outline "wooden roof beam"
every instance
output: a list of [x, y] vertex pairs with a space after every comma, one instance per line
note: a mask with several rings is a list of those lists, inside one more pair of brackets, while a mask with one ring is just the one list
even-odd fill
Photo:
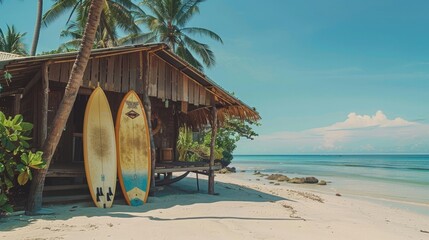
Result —
[[24, 97], [33, 87], [41, 78], [42, 77], [41, 74], [41, 70], [37, 72], [24, 88], [22, 95]]

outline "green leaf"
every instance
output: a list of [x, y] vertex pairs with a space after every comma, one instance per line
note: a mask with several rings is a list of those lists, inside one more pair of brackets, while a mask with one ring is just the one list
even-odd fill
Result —
[[27, 137], [27, 136], [20, 135], [19, 138], [20, 140], [24, 140], [27, 141], [33, 139], [31, 137]]
[[4, 113], [0, 111], [0, 123], [4, 123], [4, 122], [6, 118], [5, 114]]
[[19, 184], [21, 185], [25, 185], [28, 181], [29, 180], [29, 176], [28, 172], [24, 171], [26, 172], [23, 172], [18, 175], [18, 179], [17, 179]]
[[13, 183], [9, 178], [5, 177], [4, 179], [7, 189], [9, 189], [13, 187]]
[[[25, 164], [24, 165], [28, 166], [30, 162], [29, 155], [28, 157], [27, 153], [23, 153], [22, 155], [21, 153], [21, 162]], [[28, 153], [31, 154], [31, 152]]]
[[20, 140], [20, 145], [25, 148], [29, 148], [30, 146], [28, 142], [24, 140]]
[[0, 162], [0, 173], [2, 173], [5, 169], [5, 168], [4, 164]]
[[13, 135], [12, 133], [9, 137], [10, 141], [14, 142], [18, 140], [18, 136], [15, 132]]
[[28, 177], [29, 175], [29, 180], [32, 180], [32, 173], [29, 167], [27, 170]]
[[12, 143], [8, 138], [3, 138], [2, 137], [1, 142], [4, 148], [10, 152], [14, 150], [15, 148], [15, 147]]
[[0, 210], [1, 209], [6, 212], [11, 213], [13, 212], [13, 208], [12, 205], [11, 205], [7, 203], [8, 204], [6, 204], [2, 206], [0, 206]]
[[9, 161], [5, 164], [7, 175], [8, 173], [9, 177], [13, 177], [15, 175], [13, 167], [15, 166], [15, 163], [10, 161]]
[[1, 195], [0, 193], [0, 206], [4, 205], [7, 201], [8, 200], [6, 194], [2, 193]]
[[28, 167], [22, 164], [18, 164], [16, 167], [17, 171], [20, 173], [25, 171], [29, 168]]
[[3, 193], [1, 194], [0, 195], [0, 206], [4, 205], [8, 200], [7, 196], [5, 196], [7, 195]]
[[13, 119], [12, 122], [14, 125], [18, 125], [21, 124], [23, 120], [23, 116], [20, 114], [16, 115]]
[[21, 126], [23, 132], [24, 131], [29, 131], [33, 129], [33, 124], [26, 122], [22, 122], [20, 126]]

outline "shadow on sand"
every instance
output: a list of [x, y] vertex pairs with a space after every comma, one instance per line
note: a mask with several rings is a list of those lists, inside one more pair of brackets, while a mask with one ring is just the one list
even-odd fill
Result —
[[[112, 208], [108, 209], [101, 209], [94, 207], [93, 202], [82, 202], [74, 204], [44, 206], [52, 209], [55, 213], [52, 215], [30, 217], [16, 213], [11, 216], [0, 218], [0, 231], [11, 231], [30, 224], [35, 221], [40, 220], [52, 221], [57, 220], [65, 220], [79, 216], [95, 217], [100, 216], [109, 216], [115, 218], [145, 218], [155, 221], [176, 221], [194, 219], [229, 219], [252, 220], [303, 220], [292, 218], [280, 218], [276, 219], [270, 218], [246, 218], [226, 216], [225, 217], [213, 216], [182, 218], [161, 218], [149, 216], [142, 216], [137, 214], [155, 210], [169, 209], [174, 206], [192, 206], [194, 204], [212, 203], [226, 201], [259, 202], [274, 202], [282, 200], [293, 201], [288, 199], [273, 195], [235, 184], [216, 182], [215, 190], [218, 195], [207, 195], [207, 188], [208, 183], [206, 179], [199, 179], [200, 191], [197, 191], [196, 183], [196, 179], [188, 177], [180, 181], [169, 186], [165, 186], [163, 190], [157, 192], [154, 197], [149, 197], [147, 203], [142, 206], [134, 207], [126, 205], [123, 199], [116, 199]], [[118, 188], [117, 191], [122, 191]]]

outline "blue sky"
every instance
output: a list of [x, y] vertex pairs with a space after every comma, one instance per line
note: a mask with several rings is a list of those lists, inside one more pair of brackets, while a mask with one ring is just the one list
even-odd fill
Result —
[[[207, 40], [217, 57], [217, 66], [206, 71], [209, 76], [248, 104], [257, 108], [263, 118], [261, 126], [257, 130], [261, 136], [254, 141], [240, 141], [236, 154], [271, 153], [429, 153], [429, 147], [429, 46], [429, 13], [429, 1], [370, 1], [316, 0], [288, 1], [272, 0], [268, 1], [242, 0], [208, 0], [201, 5], [201, 14], [192, 19], [190, 25], [205, 27], [217, 32], [224, 39], [224, 45]], [[26, 32], [29, 47], [33, 30], [36, 1], [22, 0], [6, 0], [0, 8], [0, 27], [4, 28], [6, 23], [15, 24], [19, 31]], [[60, 30], [64, 25], [63, 21], [56, 21], [51, 27], [42, 29], [39, 51], [51, 50], [57, 47], [62, 40], [58, 38]]]

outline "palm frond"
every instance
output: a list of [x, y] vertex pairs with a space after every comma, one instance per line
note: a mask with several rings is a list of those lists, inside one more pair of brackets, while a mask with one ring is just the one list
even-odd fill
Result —
[[[82, 0], [57, 0], [52, 6], [43, 16], [42, 18], [45, 25], [46, 26], [57, 19], [68, 10], [72, 8], [73, 9], [77, 8], [78, 6], [82, 4]], [[72, 14], [70, 14], [69, 19], [71, 18]], [[74, 12], [75, 11], [71, 12], [74, 13]]]
[[141, 2], [141, 5], [143, 5], [147, 7], [151, 12], [155, 14], [159, 22], [165, 22], [165, 15], [162, 14], [162, 1], [145, 0]]
[[190, 64], [194, 67], [199, 70], [203, 70], [203, 66], [201, 64], [192, 54], [186, 47], [184, 43], [180, 43], [176, 49], [176, 51], [175, 53]]
[[118, 39], [118, 45], [131, 44], [137, 44], [152, 43], [157, 41], [157, 37], [156, 33], [152, 32], [147, 32], [149, 33], [130, 34], [122, 38]]
[[215, 64], [215, 58], [213, 53], [210, 49], [208, 45], [206, 44], [201, 43], [185, 35], [182, 35], [183, 39], [183, 40], [189, 48], [201, 57], [204, 63], [207, 67], [210, 67]]
[[195, 35], [204, 36], [210, 37], [210, 38], [219, 42], [223, 44], [223, 41], [219, 35], [212, 31], [204, 28], [194, 27], [188, 27], [186, 28], [182, 28], [181, 31], [187, 33]]
[[187, 0], [187, 1], [183, 3], [181, 9], [180, 9], [175, 17], [175, 21], [178, 26], [184, 26], [189, 21], [192, 16], [198, 13], [199, 13], [199, 9], [198, 4], [199, 4], [205, 1], [206, 0]]
[[27, 33], [21, 33], [16, 31], [16, 30], [13, 24], [12, 26], [7, 25], [7, 30], [6, 34], [4, 33], [2, 29], [0, 29], [0, 51], [12, 53], [22, 55], [27, 55], [27, 52], [25, 44], [23, 43], [23, 39], [26, 34]]

